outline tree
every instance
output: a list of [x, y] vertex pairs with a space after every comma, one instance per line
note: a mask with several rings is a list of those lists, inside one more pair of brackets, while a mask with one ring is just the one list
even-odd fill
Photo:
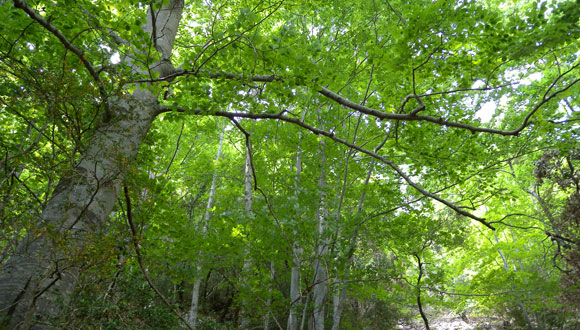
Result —
[[[34, 322], [45, 321], [58, 315], [55, 300], [58, 296], [70, 293], [74, 285], [75, 274], [79, 272], [75, 263], [90, 240], [90, 233], [101, 230], [116, 201], [122, 185], [122, 174], [125, 164], [133, 159], [158, 110], [157, 96], [145, 89], [137, 88], [131, 94], [109, 95], [100, 75], [89, 61], [89, 54], [73, 45], [60, 30], [24, 1], [15, 1], [13, 10], [8, 3], [3, 5], [16, 26], [22, 17], [21, 13], [33, 20], [60, 42], [66, 51], [74, 54], [88, 72], [99, 92], [95, 96], [101, 122], [87, 142], [87, 146], [79, 160], [70, 160], [76, 163], [70, 172], [61, 178], [37, 221], [38, 233], [28, 232], [2, 271], [0, 292], [2, 311], [11, 318], [10, 325], [14, 327], [30, 328]], [[158, 14], [149, 17], [142, 30], [152, 32], [154, 46], [162, 55], [149, 71], [166, 76], [166, 70], [184, 3], [174, 2], [167, 6], [157, 9]], [[12, 59], [9, 48], [4, 56], [26, 67], [24, 60]], [[55, 4], [57, 14], [64, 13], [68, 8], [59, 8], [65, 4]], [[137, 72], [141, 69], [133, 64], [128, 64], [129, 72]], [[146, 49], [146, 45], [138, 43], [131, 46]], [[13, 80], [19, 77], [19, 73], [12, 73]], [[33, 72], [25, 72], [26, 80]], [[151, 6], [151, 14], [157, 13]], [[99, 9], [91, 5], [91, 10]], [[34, 319], [37, 312], [40, 318]], [[34, 68], [42, 72], [43, 68]], [[72, 72], [79, 70], [73, 67]]]
[[[345, 271], [351, 267], [361, 227], [395, 237], [408, 229], [400, 219], [422, 221], [444, 207], [491, 230], [506, 224], [508, 213], [491, 212], [486, 219], [477, 208], [502, 196], [486, 171], [493, 163], [505, 165], [508, 159], [557, 144], [563, 139], [577, 140], [579, 7], [575, 1], [505, 3], [496, 2], [394, 1], [360, 3], [359, 1], [238, 1], [225, 3], [179, 1], [77, 1], [28, 2], [22, 0], [2, 1], [2, 20], [7, 23], [0, 30], [2, 83], [0, 85], [4, 131], [14, 133], [15, 139], [3, 138], [2, 193], [7, 228], [2, 234], [19, 243], [1, 245], [6, 253], [0, 276], [0, 309], [9, 328], [43, 328], [57, 317], [84, 268], [99, 262], [86, 252], [99, 245], [98, 234], [106, 232], [109, 217], [132, 169], [140, 169], [133, 162], [156, 119], [193, 121], [202, 116], [226, 117], [241, 133], [248, 151], [257, 143], [256, 137], [271, 138], [273, 121], [290, 137], [298, 136], [296, 129], [310, 133], [293, 159], [312, 167], [303, 171], [297, 168], [290, 173], [318, 173], [320, 184], [302, 180], [306, 196], [321, 196], [302, 208], [321, 211], [317, 244], [301, 246], [297, 242], [310, 242], [302, 225], [295, 224], [302, 237], [289, 238], [293, 224], [283, 219], [296, 216], [296, 211], [271, 195], [295, 196], [276, 183], [271, 190], [264, 189], [260, 177], [269, 177], [259, 162], [280, 166], [280, 155], [261, 155], [262, 161], [250, 154], [255, 189], [263, 198], [255, 203], [265, 207], [281, 233], [279, 239], [293, 252], [297, 264], [311, 257], [316, 260], [314, 268], [303, 269], [314, 278], [300, 301], [313, 312], [315, 324], [320, 327], [324, 322], [320, 317], [331, 291], [325, 289], [333, 277], [355, 275]], [[364, 203], [372, 205], [364, 212], [356, 211], [368, 165], [377, 169], [372, 176], [372, 187], [385, 192], [384, 196], [372, 196]], [[490, 121], [483, 120], [481, 108], [496, 103], [496, 110]], [[323, 215], [337, 210], [336, 222], [326, 223]], [[26, 214], [32, 220], [19, 228], [15, 219]], [[482, 180], [480, 187], [463, 183], [474, 176]], [[416, 245], [404, 249], [410, 258], [420, 252]], [[349, 157], [356, 158], [358, 166], [347, 174]], [[385, 228], [377, 220], [392, 216], [394, 223]], [[19, 208], [19, 200], [34, 206], [29, 210]], [[341, 153], [351, 154], [340, 167]], [[570, 104], [569, 114], [562, 110], [563, 102]], [[314, 156], [319, 144], [324, 155]], [[330, 192], [343, 191], [337, 200]], [[350, 117], [360, 119], [355, 129]], [[326, 160], [315, 166], [315, 158]], [[344, 182], [336, 174], [343, 171]]]

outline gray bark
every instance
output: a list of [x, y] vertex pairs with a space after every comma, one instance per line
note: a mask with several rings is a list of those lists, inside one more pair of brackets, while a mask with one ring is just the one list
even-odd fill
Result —
[[59, 304], [54, 301], [65, 297], [72, 292], [80, 265], [76, 263], [82, 258], [84, 248], [91, 244], [90, 234], [104, 230], [105, 221], [113, 208], [121, 188], [125, 163], [133, 160], [143, 139], [148, 131], [156, 110], [156, 97], [147, 92], [137, 91], [131, 97], [115, 100], [113, 109], [115, 114], [113, 121], [97, 130], [80, 162], [67, 175], [62, 178], [53, 193], [37, 224], [38, 231], [28, 233], [4, 267], [0, 279], [0, 307], [3, 316], [10, 317], [9, 328], [44, 328], [34, 320], [46, 322], [59, 315]]
[[311, 294], [307, 294], [307, 295], [305, 298], [304, 305], [302, 313], [301, 323], [300, 326], [300, 330], [304, 330], [305, 329], [306, 321], [308, 314], [308, 306]]
[[[195, 325], [197, 320], [197, 316], [199, 311], [199, 299], [201, 283], [201, 275], [198, 275], [195, 279], [193, 288], [192, 292], [192, 296], [190, 309], [187, 320], [190, 326], [195, 329]], [[200, 267], [198, 267], [198, 271], [202, 271]]]
[[[270, 317], [272, 301], [272, 288], [270, 287], [268, 291], [269, 293], [268, 298], [266, 302], [266, 307], [268, 311], [266, 315], [265, 316], [263, 324], [264, 324], [264, 330], [268, 330], [270, 327]], [[275, 274], [274, 261], [270, 261], [270, 281], [271, 285], [274, 285]]]
[[[35, 231], [28, 232], [5, 265], [0, 276], [0, 327], [15, 329], [43, 329], [60, 316], [62, 305], [75, 287], [75, 280], [80, 272], [85, 249], [92, 244], [91, 239], [95, 233], [106, 231], [105, 222], [113, 208], [122, 187], [126, 166], [135, 159], [139, 148], [159, 108], [157, 97], [149, 92], [138, 89], [132, 94], [126, 94], [118, 98], [110, 98], [108, 102], [112, 117], [96, 129], [80, 161], [65, 175], [61, 178], [39, 219]], [[169, 5], [162, 8], [154, 25], [150, 18], [144, 29], [153, 32], [152, 26], [156, 26], [155, 32], [158, 49], [162, 50], [163, 59], [169, 58], [181, 16], [184, 0], [173, 0]], [[151, 70], [162, 73], [173, 69], [166, 59], [162, 72], [158, 62]], [[21, 9], [27, 6], [23, 1], [17, 1]]]
[[[296, 330], [298, 325], [297, 312], [297, 308], [296, 308], [300, 301], [300, 290], [299, 286], [300, 274], [300, 261], [296, 256], [294, 259], [294, 263], [291, 269], [290, 296], [290, 311], [288, 321], [287, 330]], [[295, 256], [299, 250], [298, 244], [296, 242], [293, 247], [294, 252]]]
[[[245, 185], [244, 197], [245, 201], [245, 209], [248, 216], [251, 216], [252, 208], [253, 197], [252, 190], [252, 176], [251, 159], [250, 150], [247, 150], [246, 154], [245, 167], [244, 177]], [[249, 305], [249, 301], [244, 301], [242, 308], [240, 326], [241, 329], [248, 329], [250, 325], [251, 321], [248, 311]], [[246, 246], [245, 256], [241, 277], [249, 274], [251, 266], [251, 262], [249, 252], [249, 246]], [[269, 316], [268, 312], [265, 316], [265, 324], [267, 325], [269, 320]], [[267, 329], [267, 326], [264, 327]]]
[[320, 146], [320, 161], [321, 171], [318, 186], [320, 191], [319, 200], [319, 205], [317, 215], [319, 240], [316, 249], [314, 273], [313, 305], [313, 328], [316, 330], [324, 330], [325, 305], [327, 296], [328, 286], [328, 273], [326, 265], [324, 263], [324, 259], [328, 252], [328, 239], [326, 238], [328, 226], [327, 218], [328, 212], [326, 205], [326, 165], [325, 142], [321, 139]]
[[[296, 237], [292, 247], [294, 256], [293, 265], [291, 269], [290, 292], [290, 309], [287, 326], [287, 330], [297, 330], [298, 326], [298, 315], [297, 305], [299, 304], [300, 296], [300, 266], [301, 260], [299, 259], [302, 252], [302, 250]], [[302, 158], [301, 160], [302, 152], [302, 151], [299, 145], [296, 158], [296, 178], [295, 185], [296, 183], [295, 191], [298, 191], [300, 180], [300, 176], [302, 172]], [[306, 113], [307, 112], [303, 110], [301, 120], [304, 121]], [[300, 131], [297, 138], [301, 141], [302, 134]], [[297, 236], [297, 231], [294, 231], [294, 236]]]

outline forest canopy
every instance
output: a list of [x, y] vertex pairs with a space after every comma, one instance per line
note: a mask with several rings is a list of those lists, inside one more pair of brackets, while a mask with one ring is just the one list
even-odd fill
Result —
[[450, 315], [481, 327], [537, 329], [580, 328], [580, 2], [576, 0], [521, 1], [275, 0], [98, 0], [0, 0], [0, 317], [1, 329], [180, 329], [352, 329], [435, 328]]

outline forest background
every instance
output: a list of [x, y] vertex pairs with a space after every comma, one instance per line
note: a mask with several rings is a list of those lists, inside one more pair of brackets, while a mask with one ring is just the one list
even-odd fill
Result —
[[140, 1], [130, 0], [1, 0], [0, 15], [0, 327], [12, 329], [84, 328], [99, 329], [384, 329], [415, 325], [428, 328], [435, 318], [455, 314], [481, 322], [493, 320], [510, 328], [543, 329], [575, 329], [579, 327], [580, 287], [580, 124], [580, 1], [557, 1], [243, 0]]

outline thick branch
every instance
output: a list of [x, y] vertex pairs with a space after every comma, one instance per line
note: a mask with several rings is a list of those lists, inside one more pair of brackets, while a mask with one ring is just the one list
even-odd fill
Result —
[[[441, 126], [452, 127], [468, 130], [473, 133], [478, 132], [494, 134], [505, 136], [516, 136], [528, 126], [531, 124], [530, 119], [538, 110], [548, 102], [559, 94], [567, 90], [580, 81], [580, 78], [573, 81], [566, 86], [543, 98], [528, 114], [520, 126], [513, 130], [503, 130], [476, 126], [447, 120], [442, 117], [436, 117], [425, 115], [418, 115], [417, 113], [425, 109], [420, 99], [421, 95], [411, 95], [407, 97], [407, 101], [411, 98], [417, 99], [419, 103], [418, 107], [407, 114], [401, 113], [386, 113], [354, 102], [324, 87], [319, 87], [318, 93], [346, 107], [382, 120], [423, 121], [430, 122]], [[274, 75], [266, 75], [246, 76], [232, 73], [204, 71], [199, 72], [210, 78], [219, 79], [217, 78], [242, 81], [265, 82], [284, 81], [284, 78]], [[197, 72], [191, 71], [183, 70], [159, 79], [145, 80], [137, 80], [136, 83], [146, 83], [158, 81], [167, 81], [179, 76], [190, 75], [197, 75]]]
[[579, 78], [567, 86], [553, 93], [545, 98], [532, 109], [518, 128], [513, 130], [501, 130], [490, 128], [480, 127], [446, 120], [442, 117], [435, 117], [423, 115], [417, 115], [415, 110], [408, 114], [385, 113], [380, 111], [357, 104], [323, 87], [322, 87], [319, 93], [331, 99], [344, 106], [372, 116], [384, 120], [424, 121], [435, 123], [441, 126], [454, 127], [468, 130], [472, 132], [479, 132], [495, 134], [506, 136], [516, 136], [529, 125], [531, 116], [545, 104], [559, 94], [565, 91], [580, 81]]

